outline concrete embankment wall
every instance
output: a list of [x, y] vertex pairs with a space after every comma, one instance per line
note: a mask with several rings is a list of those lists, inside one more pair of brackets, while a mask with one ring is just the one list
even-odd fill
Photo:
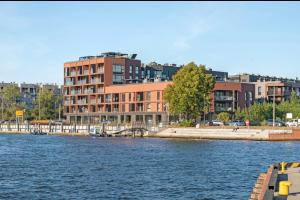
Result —
[[272, 141], [291, 141], [300, 140], [300, 129], [293, 129], [292, 132], [288, 133], [270, 133], [269, 136], [269, 140]]
[[224, 129], [220, 128], [216, 129], [196, 128], [168, 128], [168, 129], [152, 135], [153, 137], [170, 138], [180, 138], [203, 139], [210, 139], [233, 140], [269, 140], [269, 133], [277, 134], [280, 133], [285, 133], [283, 134], [291, 133], [291, 130], [278, 130], [256, 129], [237, 129], [239, 130], [235, 131], [232, 129]]

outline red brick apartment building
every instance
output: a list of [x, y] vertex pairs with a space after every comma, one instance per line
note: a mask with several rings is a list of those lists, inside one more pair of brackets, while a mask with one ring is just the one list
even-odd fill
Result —
[[[105, 120], [115, 121], [119, 123], [140, 121], [145, 123], [151, 121], [154, 125], [161, 122], [167, 123], [169, 119], [168, 115], [167, 104], [163, 101], [164, 89], [173, 82], [163, 82], [141, 83], [141, 61], [135, 59], [135, 55], [129, 56], [125, 54], [109, 52], [98, 56], [81, 57], [78, 61], [68, 62], [64, 63], [64, 114], [69, 122], [86, 123], [93, 123]], [[224, 82], [217, 82], [211, 99], [211, 106], [210, 111], [216, 113], [224, 111], [232, 112], [238, 107], [243, 108], [252, 104], [254, 100], [253, 96], [255, 91], [255, 84]]]
[[129, 56], [125, 54], [109, 52], [105, 53], [100, 56], [94, 56], [82, 57], [77, 61], [64, 63], [64, 113], [68, 121], [74, 122], [75, 121], [84, 123], [91, 122], [89, 123], [98, 122], [104, 120], [114, 120], [120, 123], [126, 121], [144, 121], [153, 120], [156, 122], [166, 121], [167, 112], [166, 107], [163, 103], [163, 91], [167, 84], [167, 82], [136, 84], [141, 78], [141, 61], [135, 59], [135, 55]]

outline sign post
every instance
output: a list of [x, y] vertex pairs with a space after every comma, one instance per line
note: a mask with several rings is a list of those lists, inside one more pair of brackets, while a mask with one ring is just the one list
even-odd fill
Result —
[[24, 112], [23, 110], [16, 110], [16, 117], [18, 125], [19, 123], [19, 119], [22, 118], [23, 120]]

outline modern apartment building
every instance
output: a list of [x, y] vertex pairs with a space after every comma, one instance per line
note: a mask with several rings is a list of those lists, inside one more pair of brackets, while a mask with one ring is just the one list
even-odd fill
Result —
[[251, 106], [254, 102], [255, 89], [255, 85], [250, 83], [246, 83], [226, 82], [216, 82], [213, 92], [211, 95], [211, 97], [210, 112], [214, 113], [227, 112], [234, 112], [238, 107], [242, 109]]
[[[255, 85], [255, 98], [257, 102], [273, 102], [273, 96], [275, 95], [275, 102], [278, 103], [291, 99], [290, 98], [292, 90], [296, 92], [299, 97], [300, 95], [300, 81], [295, 79], [291, 79], [268, 76], [264, 76], [251, 74], [248, 74], [244, 73], [246, 74], [241, 74], [230, 76], [229, 77], [230, 81], [236, 82], [249, 83], [254, 83]], [[275, 89], [275, 94], [274, 92], [274, 87]]]
[[141, 83], [135, 84], [113, 85], [105, 87], [104, 92], [98, 95], [83, 96], [81, 99], [76, 102], [65, 102], [65, 108], [68, 113], [65, 113], [68, 119], [72, 122], [91, 123], [108, 120], [120, 123], [125, 123], [138, 121], [146, 123], [150, 122], [154, 124], [168, 121], [168, 115], [166, 106], [163, 100], [164, 88], [171, 82], [160, 82], [158, 83]]
[[[98, 56], [94, 56], [80, 57], [79, 60], [71, 62], [66, 62], [64, 65], [64, 115], [70, 120], [72, 120], [71, 116], [76, 118], [76, 122], [87, 119], [86, 114], [90, 113], [88, 120], [97, 113], [98, 115], [107, 111], [105, 110], [101, 110], [101, 105], [104, 101], [107, 86], [131, 83], [138, 83], [141, 79], [141, 61], [136, 59], [136, 54], [131, 55], [113, 52], [103, 53]], [[104, 109], [109, 109], [105, 105]]]
[[155, 62], [152, 62], [144, 66], [142, 66], [141, 71], [141, 78], [143, 82], [165, 81], [171, 81], [173, 76], [174, 76], [181, 67], [176, 66], [176, 64], [171, 64], [173, 65], [166, 64], [162, 65]]
[[294, 91], [296, 92], [297, 96], [300, 96], [300, 83], [294, 82], [273, 81], [270, 81], [262, 82], [259, 81], [255, 83], [256, 89], [256, 97], [257, 101], [262, 102], [273, 102], [274, 97], [275, 95], [275, 102], [278, 103], [289, 100], [291, 96], [291, 92]]

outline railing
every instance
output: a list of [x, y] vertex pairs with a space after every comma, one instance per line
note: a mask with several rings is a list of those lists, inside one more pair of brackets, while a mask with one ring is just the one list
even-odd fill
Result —
[[85, 100], [79, 100], [78, 99], [77, 104], [87, 104], [87, 101]]
[[103, 99], [99, 99], [98, 97], [97, 102], [100, 103], [104, 103], [104, 100]]
[[87, 83], [87, 79], [83, 79], [85, 80], [80, 80], [76, 83], [81, 84], [86, 84]]
[[94, 83], [98, 83], [102, 81], [99, 79], [91, 79], [91, 81], [89, 82]]
[[96, 73], [104, 73], [104, 69], [98, 69], [97, 68]]
[[233, 110], [232, 107], [219, 107], [215, 108], [216, 113], [217, 112], [218, 112], [222, 111], [220, 112], [225, 111], [225, 112], [228, 111], [226, 112], [231, 111]]
[[76, 71], [74, 71], [69, 74], [72, 76], [76, 76]]
[[103, 93], [104, 91], [104, 89], [97, 89], [97, 93]]
[[74, 84], [71, 80], [70, 82], [66, 82], [67, 87], [68, 86], [70, 85], [74, 85]]
[[69, 105], [70, 103], [70, 101], [64, 101], [64, 105]]
[[93, 94], [94, 93], [93, 90], [84, 90], [84, 94]]
[[[275, 92], [275, 96], [287, 96], [291, 94], [289, 91], [283, 91], [285, 92], [281, 91], [275, 91]], [[267, 92], [267, 95], [270, 96], [274, 95], [274, 91], [272, 90], [271, 90]]]
[[96, 99], [93, 99], [91, 100], [90, 101], [91, 104], [96, 104]]
[[215, 100], [220, 101], [233, 101], [233, 96], [215, 96]]
[[71, 93], [73, 95], [77, 94], [81, 94], [81, 90], [72, 90]]
[[84, 75], [88, 75], [89, 74], [89, 70], [84, 70]]

